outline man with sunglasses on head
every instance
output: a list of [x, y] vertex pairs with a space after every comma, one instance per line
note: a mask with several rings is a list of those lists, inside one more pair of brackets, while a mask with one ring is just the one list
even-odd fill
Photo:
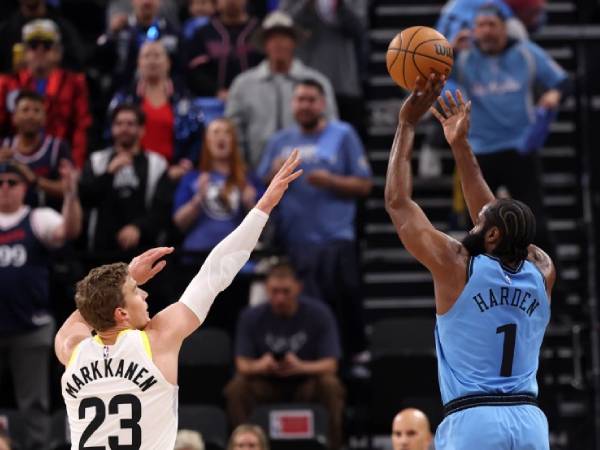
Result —
[[54, 332], [54, 320], [50, 314], [49, 282], [48, 277], [50, 260], [48, 250], [60, 247], [68, 240], [76, 238], [81, 228], [81, 210], [77, 194], [77, 177], [72, 165], [65, 161], [60, 168], [64, 193], [62, 215], [49, 208], [31, 208], [23, 204], [28, 185], [25, 176], [13, 161], [0, 163], [0, 284], [2, 291], [0, 298], [0, 367], [8, 366], [12, 376], [16, 403], [25, 421], [25, 435], [27, 440], [22, 447], [27, 450], [47, 448], [49, 399], [49, 358]]
[[45, 133], [63, 139], [71, 146], [73, 160], [78, 167], [82, 168], [87, 152], [87, 130], [93, 121], [89, 110], [88, 90], [85, 75], [61, 68], [63, 49], [61, 35], [56, 23], [48, 19], [39, 19], [27, 23], [22, 29], [22, 40], [24, 44], [24, 67], [14, 74], [0, 77], [0, 132], [5, 136], [11, 134], [11, 116], [14, 111], [16, 98], [21, 90], [35, 91], [44, 97], [46, 112]]

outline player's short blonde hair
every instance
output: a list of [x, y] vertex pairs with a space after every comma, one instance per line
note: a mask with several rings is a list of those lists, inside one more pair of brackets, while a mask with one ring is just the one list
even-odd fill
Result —
[[246, 424], [242, 424], [235, 428], [231, 435], [227, 448], [227, 450], [233, 450], [235, 441], [238, 435], [246, 433], [252, 434], [256, 436], [259, 442], [260, 450], [269, 450], [269, 443], [267, 438], [262, 428], [256, 425]]
[[125, 306], [123, 290], [123, 286], [127, 279], [128, 273], [128, 265], [124, 263], [116, 263], [101, 266], [97, 268], [92, 269], [85, 278], [77, 283], [75, 298], [76, 305], [79, 311], [87, 323], [97, 331], [103, 331], [110, 328], [116, 324], [114, 317], [114, 312], [116, 308]]

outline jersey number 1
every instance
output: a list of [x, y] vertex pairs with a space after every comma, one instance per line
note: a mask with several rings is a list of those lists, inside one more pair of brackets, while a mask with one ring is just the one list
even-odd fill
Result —
[[507, 324], [497, 328], [496, 334], [505, 333], [503, 349], [502, 363], [501, 366], [500, 375], [504, 377], [508, 377], [512, 376], [512, 371], [516, 339], [517, 324]]
[[[112, 398], [108, 405], [108, 411], [110, 415], [119, 414], [119, 405], [130, 405], [131, 409], [131, 418], [127, 419], [121, 419], [120, 424], [122, 429], [131, 429], [131, 445], [120, 445], [118, 436], [108, 436], [108, 442], [110, 450], [139, 450], [141, 446], [141, 429], [138, 422], [141, 418], [141, 404], [138, 398], [131, 394], [120, 394]], [[99, 397], [90, 397], [82, 400], [79, 407], [79, 419], [85, 419], [87, 408], [95, 408], [95, 414], [91, 421], [82, 434], [79, 445], [79, 450], [105, 450], [106, 446], [86, 446], [85, 444], [92, 435], [102, 424], [106, 417], [106, 408], [104, 403]]]

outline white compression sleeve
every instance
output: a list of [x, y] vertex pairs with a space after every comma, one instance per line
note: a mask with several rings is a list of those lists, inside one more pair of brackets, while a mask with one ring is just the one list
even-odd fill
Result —
[[266, 213], [254, 208], [247, 215], [240, 225], [214, 248], [210, 253], [198, 273], [186, 288], [180, 300], [195, 313], [201, 323], [204, 321], [215, 298], [219, 293], [228, 287], [236, 275], [248, 260], [251, 253], [254, 248], [269, 217]]

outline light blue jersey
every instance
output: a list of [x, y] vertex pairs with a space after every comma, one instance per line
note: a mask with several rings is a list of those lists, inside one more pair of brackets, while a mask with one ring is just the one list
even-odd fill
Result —
[[550, 307], [543, 276], [533, 263], [525, 261], [515, 270], [506, 267], [496, 258], [486, 255], [480, 255], [470, 259], [469, 278], [463, 291], [451, 309], [443, 315], [438, 315], [435, 333], [438, 359], [439, 381], [443, 404], [447, 403], [457, 398], [477, 394], [530, 394], [537, 397], [538, 390], [536, 375], [540, 350], [545, 330], [550, 318]]
[[480, 255], [470, 259], [466, 287], [448, 313], [438, 315], [435, 333], [438, 361], [439, 381], [443, 403], [462, 404], [483, 397], [483, 402], [473, 407], [457, 408], [446, 416], [435, 432], [435, 450], [549, 450], [548, 422], [543, 412], [529, 401], [522, 402], [521, 397], [536, 396], [538, 391], [536, 376], [541, 343], [551, 313], [543, 276], [531, 262], [525, 261], [515, 270], [506, 267], [497, 259], [488, 255]]

